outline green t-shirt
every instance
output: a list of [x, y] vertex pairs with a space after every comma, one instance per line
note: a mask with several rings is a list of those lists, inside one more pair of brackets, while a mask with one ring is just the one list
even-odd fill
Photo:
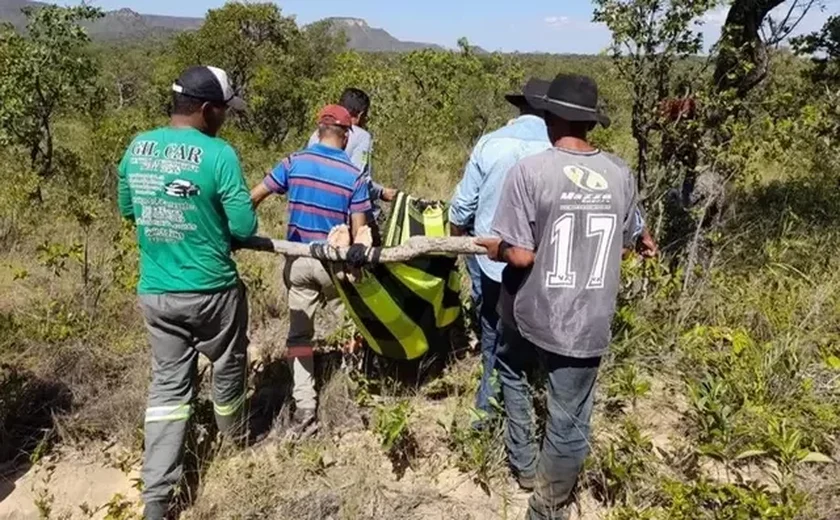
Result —
[[138, 294], [153, 294], [187, 292], [215, 292], [235, 286], [238, 281], [236, 266], [231, 257], [231, 239], [244, 240], [256, 232], [258, 223], [236, 152], [224, 140], [208, 136], [193, 128], [165, 127], [141, 134], [133, 140], [119, 166], [119, 207], [123, 216], [135, 221], [140, 252], [140, 278]]

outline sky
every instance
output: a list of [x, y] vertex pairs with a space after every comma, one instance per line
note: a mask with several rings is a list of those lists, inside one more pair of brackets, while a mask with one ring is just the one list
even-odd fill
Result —
[[[333, 16], [364, 18], [370, 26], [382, 28], [399, 39], [434, 43], [453, 48], [460, 37], [466, 36], [472, 44], [491, 50], [527, 52], [531, 51], [593, 54], [603, 51], [609, 43], [610, 35], [606, 27], [591, 22], [593, 7], [591, 0], [533, 0], [523, 1], [497, 0], [425, 0], [414, 2], [389, 0], [278, 0], [284, 15], [295, 15], [299, 23], [307, 23]], [[226, 0], [90, 0], [91, 4], [110, 10], [127, 7], [141, 13], [200, 17], [209, 9], [222, 6]], [[799, 26], [798, 32], [809, 32], [819, 29], [830, 14], [840, 12], [840, 0], [824, 0], [828, 4], [824, 10], [812, 10]], [[707, 14], [702, 28], [707, 45], [715, 42], [727, 12], [724, 7]], [[67, 0], [64, 4], [76, 4], [80, 2]]]

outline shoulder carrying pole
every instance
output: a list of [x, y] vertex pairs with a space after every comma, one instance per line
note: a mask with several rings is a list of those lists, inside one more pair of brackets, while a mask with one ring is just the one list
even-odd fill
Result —
[[475, 243], [475, 237], [434, 237], [411, 237], [407, 242], [399, 246], [384, 248], [355, 245], [350, 247], [335, 247], [325, 244], [305, 244], [260, 237], [254, 237], [238, 245], [234, 248], [277, 253], [289, 257], [306, 257], [335, 262], [351, 261], [357, 262], [363, 254], [364, 263], [389, 263], [404, 262], [417, 257], [433, 254], [468, 255], [477, 255], [486, 254], [486, 250]]

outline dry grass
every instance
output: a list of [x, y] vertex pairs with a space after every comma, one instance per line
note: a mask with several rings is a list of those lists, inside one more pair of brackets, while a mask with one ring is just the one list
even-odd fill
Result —
[[[375, 432], [365, 429], [364, 419], [371, 412], [357, 405], [352, 394], [356, 386], [344, 371], [338, 371], [325, 385], [321, 393], [320, 415], [324, 426], [318, 438], [298, 444], [284, 442], [278, 437], [226, 460], [218, 459], [206, 470], [200, 497], [186, 518], [371, 519], [417, 520], [433, 518], [494, 519], [519, 518], [527, 496], [517, 496], [506, 477], [496, 481], [489, 496], [474, 482], [473, 475], [455, 470], [455, 456], [450, 450], [446, 425], [465, 413], [464, 399], [453, 397], [429, 402], [421, 394], [409, 399], [412, 412], [409, 427], [418, 446], [402, 479], [395, 474], [393, 465]], [[475, 359], [458, 364], [455, 372], [470, 374], [474, 368]], [[381, 395], [377, 401], [388, 402], [390, 398]]]
[[[830, 356], [837, 356], [837, 267], [820, 256], [834, 257], [837, 200], [796, 182], [745, 198], [753, 210], [739, 215], [739, 226], [720, 246], [723, 255], [689, 292], [671, 294], [661, 288], [681, 281], [675, 273], [640, 272], [622, 300], [613, 358], [604, 363], [597, 399], [591, 460], [580, 499], [583, 518], [667, 518], [674, 501], [685, 498], [670, 487], [674, 483], [711, 501], [692, 485], [706, 481], [742, 492], [741, 480], [758, 482], [757, 500], [780, 500], [771, 473], [779, 467], [774, 455], [747, 462], [729, 460], [743, 450], [768, 446], [768, 419], [786, 418], [805, 435], [801, 447], [837, 457], [836, 369]], [[275, 430], [261, 444], [237, 453], [208, 442], [189, 451], [199, 462], [195, 501], [186, 518], [373, 519], [521, 519], [528, 496], [518, 492], [508, 479], [500, 436], [483, 439], [466, 434], [478, 379], [478, 358], [466, 355], [424, 386], [401, 385], [378, 373], [371, 382], [337, 368], [341, 362], [325, 356], [320, 414], [323, 427], [319, 438], [297, 445], [283, 442], [281, 413], [289, 398], [289, 379], [283, 358], [288, 325], [281, 257], [242, 251], [236, 257], [248, 286], [251, 308], [252, 412]], [[126, 260], [114, 261], [124, 243], [115, 233], [117, 219], [103, 218], [89, 232], [90, 284], [83, 286], [79, 262], [71, 258], [59, 273], [46, 265], [37, 248], [46, 241], [66, 246], [82, 238], [81, 229], [70, 218], [55, 218], [52, 228], [30, 225], [0, 257], [0, 289], [9, 296], [0, 301], [1, 352], [24, 374], [14, 398], [0, 403], [0, 433], [5, 457], [39, 455], [44, 436], [81, 449], [95, 441], [117, 442], [136, 461], [142, 445], [140, 431], [148, 377], [149, 354], [133, 294], [120, 284], [119, 267], [132, 269], [133, 250]], [[840, 477], [836, 465], [812, 466], [798, 465], [793, 491], [806, 493], [809, 506], [798, 510], [802, 518], [835, 519], [840, 511]], [[732, 430], [720, 462], [701, 452], [715, 428], [698, 424], [716, 412], [693, 410], [686, 385], [711, 374], [729, 389], [718, 404], [734, 411], [724, 415]], [[408, 427], [416, 447], [407, 455], [404, 473], [399, 476], [376, 428], [376, 405], [388, 406], [406, 401], [411, 411]], [[410, 190], [432, 199], [449, 196], [461, 156], [451, 150], [429, 153]], [[632, 365], [651, 386], [637, 396], [610, 390], [620, 371]], [[277, 198], [261, 210], [263, 234], [282, 237], [285, 205]], [[750, 509], [691, 508], [686, 519], [708, 514], [751, 515]], [[204, 383], [195, 429], [212, 431]], [[326, 312], [318, 316], [319, 337], [324, 338], [341, 322], [339, 316]], [[22, 431], [17, 416], [34, 419]], [[366, 382], [373, 395], [359, 396]], [[733, 337], [749, 339], [737, 345]]]
[[312, 519], [335, 518], [364, 519], [389, 518], [402, 519], [413, 518], [409, 512], [422, 498], [422, 489], [407, 493], [388, 489], [390, 463], [371, 436], [358, 432], [345, 435], [338, 444], [322, 439], [298, 445], [274, 445], [257, 449], [214, 465], [207, 474], [202, 495], [186, 518], [243, 518]]

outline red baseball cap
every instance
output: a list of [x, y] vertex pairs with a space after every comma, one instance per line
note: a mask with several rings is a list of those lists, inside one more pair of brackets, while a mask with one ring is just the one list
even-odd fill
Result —
[[332, 104], [324, 107], [319, 114], [318, 119], [318, 123], [321, 124], [334, 125], [348, 128], [349, 130], [353, 125], [351, 115], [347, 109], [339, 105]]

